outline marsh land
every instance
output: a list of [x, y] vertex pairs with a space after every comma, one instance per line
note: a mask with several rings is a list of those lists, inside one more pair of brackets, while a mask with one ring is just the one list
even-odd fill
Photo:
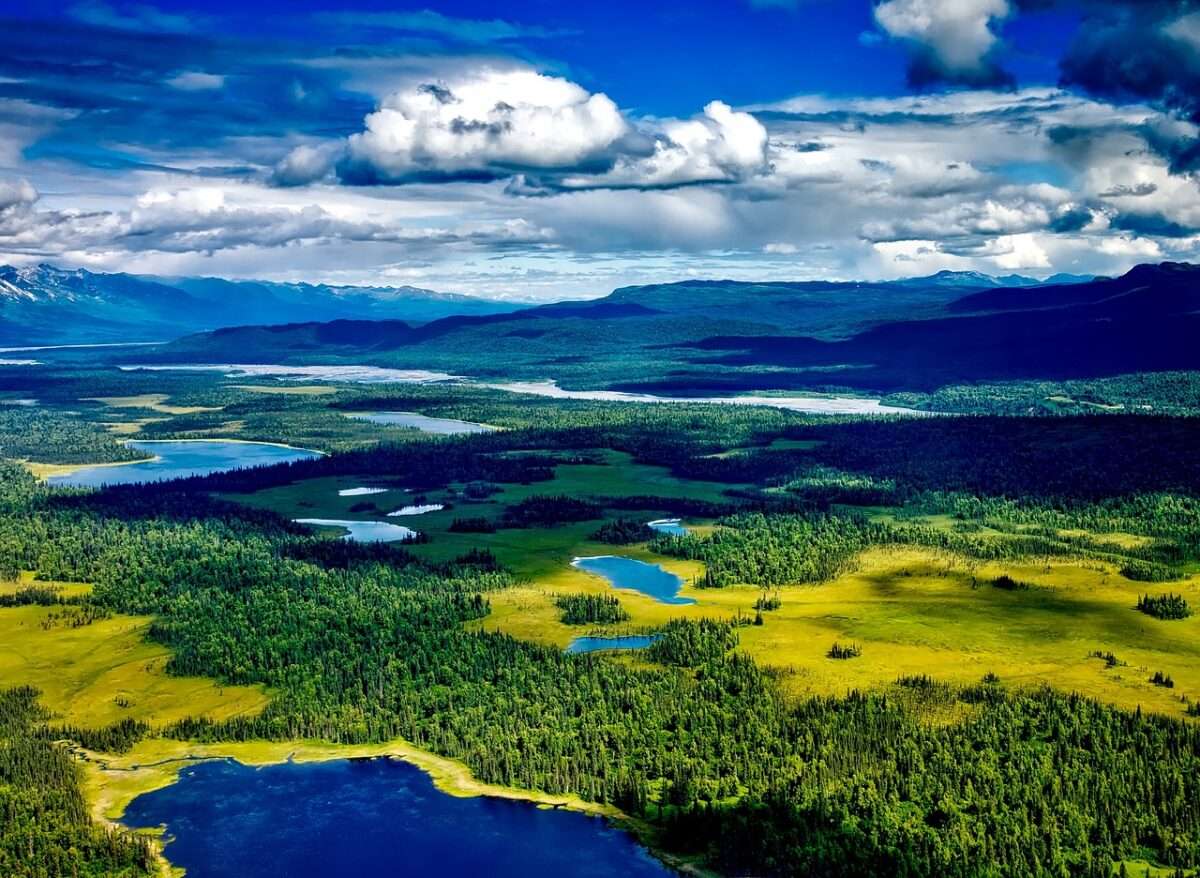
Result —
[[[191, 370], [127, 370], [75, 361], [6, 370], [0, 393], [38, 403], [0, 408], [0, 657], [3, 805], [13, 817], [0, 831], [0, 871], [27, 859], [25, 838], [52, 868], [131, 877], [174, 865], [229, 863], [237, 843], [205, 817], [204, 789], [252, 799], [305, 798], [312, 777], [334, 781], [355, 813], [364, 788], [341, 783], [367, 774], [419, 810], [446, 808], [418, 775], [386, 763], [338, 761], [394, 754], [426, 770], [443, 792], [508, 797], [566, 810], [463, 804], [554, 845], [591, 850], [594, 862], [739, 874], [980, 874], [1112, 874], [1120, 868], [1191, 874], [1200, 851], [1200, 509], [1199, 425], [1192, 418], [1149, 415], [871, 417], [815, 415], [775, 407], [548, 397], [457, 383], [384, 384]], [[152, 439], [186, 450], [238, 449], [226, 462], [176, 480], [118, 484], [61, 479], [62, 473], [138, 472]], [[551, 869], [514, 830], [507, 850], [481, 829], [458, 853]], [[397, 412], [497, 428], [466, 433], [388, 427], [346, 412]], [[311, 771], [282, 766], [259, 776], [215, 757], [250, 765], [333, 760]], [[351, 537], [397, 528], [395, 542]], [[279, 848], [304, 857], [302, 837]], [[170, 844], [147, 832], [165, 821]]]

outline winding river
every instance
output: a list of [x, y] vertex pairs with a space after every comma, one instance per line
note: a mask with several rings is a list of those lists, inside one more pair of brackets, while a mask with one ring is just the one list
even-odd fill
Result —
[[[459, 382], [519, 394], [535, 395], [558, 399], [654, 403], [698, 403], [761, 406], [813, 414], [928, 416], [930, 412], [885, 405], [878, 399], [856, 397], [767, 395], [746, 394], [712, 397], [675, 397], [607, 390], [570, 390], [562, 388], [554, 380], [497, 382], [485, 381], [441, 372], [397, 369], [366, 365], [322, 365], [296, 366], [261, 364], [175, 364], [171, 365], [126, 365], [118, 367], [124, 370], [164, 370], [213, 371], [240, 377], [275, 377], [288, 380], [319, 380], [374, 384]], [[377, 415], [411, 413], [381, 413]]]

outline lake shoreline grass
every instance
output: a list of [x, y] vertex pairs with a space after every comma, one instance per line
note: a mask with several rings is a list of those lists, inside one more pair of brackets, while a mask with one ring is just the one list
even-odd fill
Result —
[[257, 741], [208, 744], [157, 738], [141, 742], [128, 754], [113, 756], [76, 749], [84, 768], [84, 791], [94, 820], [107, 826], [148, 835], [155, 843], [156, 855], [165, 874], [177, 878], [184, 873], [166, 858], [155, 827], [129, 827], [121, 821], [127, 806], [138, 796], [171, 786], [185, 767], [207, 761], [230, 760], [255, 768], [286, 763], [307, 763], [341, 760], [388, 758], [406, 762], [426, 774], [440, 793], [460, 798], [486, 797], [528, 802], [540, 808], [568, 810], [603, 819], [611, 825], [630, 834], [655, 857], [677, 873], [705, 877], [718, 874], [662, 849], [658, 833], [650, 824], [627, 815], [615, 806], [592, 802], [573, 795], [559, 795], [478, 781], [465, 763], [429, 752], [401, 739], [375, 744], [348, 745], [308, 740], [272, 742]]

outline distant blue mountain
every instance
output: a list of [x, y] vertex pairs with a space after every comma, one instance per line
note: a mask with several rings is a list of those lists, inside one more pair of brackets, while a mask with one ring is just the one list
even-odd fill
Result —
[[697, 394], [721, 388], [850, 387], [873, 391], [934, 388], [960, 382], [1101, 377], [1138, 372], [1200, 369], [1200, 266], [1168, 263], [1138, 266], [1121, 277], [1025, 284], [1024, 279], [941, 273], [930, 278], [878, 283], [754, 283], [695, 281], [619, 289], [605, 299], [537, 307], [500, 315], [456, 316], [419, 325], [398, 321], [343, 321], [229, 328], [188, 337], [142, 356], [148, 360], [234, 362], [247, 349], [271, 362], [326, 360], [441, 369], [462, 374], [558, 379], [582, 386]]
[[890, 282], [895, 285], [904, 286], [939, 286], [957, 288], [1027, 287], [1051, 284], [1064, 284], [1085, 283], [1096, 279], [1094, 275], [1055, 274], [1043, 280], [1016, 274], [1001, 276], [994, 276], [972, 271], [955, 271], [943, 270], [933, 275]]
[[455, 315], [487, 315], [515, 311], [524, 305], [437, 292], [413, 287], [358, 287], [196, 278], [161, 278], [61, 269], [44, 264], [25, 267], [0, 266], [0, 344], [62, 343], [161, 340], [224, 326], [316, 320], [357, 319], [399, 319], [414, 323], [424, 323]]

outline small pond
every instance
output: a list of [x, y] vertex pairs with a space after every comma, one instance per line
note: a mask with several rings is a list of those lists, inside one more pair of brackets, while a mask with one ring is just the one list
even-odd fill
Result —
[[311, 518], [292, 519], [297, 523], [318, 527], [341, 528], [348, 532], [341, 538], [346, 540], [360, 542], [395, 542], [407, 540], [416, 536], [417, 532], [409, 528], [385, 522], [354, 520]]
[[604, 578], [615, 588], [635, 590], [665, 604], [684, 605], [696, 603], [693, 599], [677, 595], [683, 580], [660, 566], [621, 556], [606, 555], [576, 558], [570, 563], [577, 568]]
[[605, 651], [639, 650], [648, 647], [658, 638], [654, 635], [629, 635], [612, 637], [594, 636], [583, 636], [574, 638], [564, 651], [569, 654], [575, 654]]
[[387, 514], [387, 517], [397, 517], [416, 516], [443, 510], [445, 508], [443, 504], [425, 504], [423, 505], [408, 505]]
[[456, 419], [433, 417], [414, 412], [392, 411], [382, 412], [347, 413], [348, 417], [382, 425], [408, 428], [437, 435], [477, 434], [495, 431], [496, 427]]

